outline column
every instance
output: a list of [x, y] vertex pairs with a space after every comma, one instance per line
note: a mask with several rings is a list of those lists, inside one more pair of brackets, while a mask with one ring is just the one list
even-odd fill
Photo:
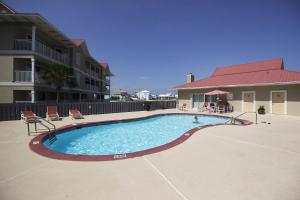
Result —
[[35, 79], [35, 60], [33, 56], [31, 59], [31, 81], [34, 85]]
[[35, 101], [35, 91], [33, 89], [31, 92], [31, 102], [34, 103]]
[[35, 46], [36, 38], [36, 27], [34, 26], [32, 26], [32, 51], [35, 51], [35, 48], [36, 44]]

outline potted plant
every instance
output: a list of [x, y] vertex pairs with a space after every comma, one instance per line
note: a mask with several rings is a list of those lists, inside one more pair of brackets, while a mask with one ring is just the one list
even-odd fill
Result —
[[259, 106], [258, 110], [258, 114], [265, 114], [265, 110], [264, 106]]

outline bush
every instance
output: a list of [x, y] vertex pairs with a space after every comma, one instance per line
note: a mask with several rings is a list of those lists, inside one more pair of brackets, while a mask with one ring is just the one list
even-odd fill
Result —
[[258, 110], [258, 114], [265, 114], [265, 110], [264, 106], [260, 106]]

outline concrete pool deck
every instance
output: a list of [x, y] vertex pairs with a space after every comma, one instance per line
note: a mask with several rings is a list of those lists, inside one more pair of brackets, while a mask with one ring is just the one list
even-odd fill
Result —
[[[246, 126], [218, 126], [206, 128], [199, 131], [183, 143], [170, 149], [160, 152], [130, 159], [111, 161], [98, 161], [88, 162], [57, 160], [41, 156], [31, 151], [28, 145], [33, 136], [27, 136], [27, 130], [24, 123], [20, 121], [10, 121], [0, 122], [0, 200], [29, 199], [57, 200], [64, 199], [80, 200], [85, 199], [175, 199], [186, 199], [190, 200], [203, 199], [210, 199], [215, 200], [220, 199], [241, 200], [245, 199], [296, 200], [300, 199], [300, 117], [271, 115], [258, 116], [258, 124]], [[73, 120], [65, 118], [61, 121], [53, 122], [59, 127], [76, 122], [84, 122], [113, 120], [138, 117], [161, 113], [180, 112], [172, 108], [171, 110], [147, 111], [86, 116], [81, 120]], [[250, 114], [241, 118], [253, 121], [255, 117]], [[272, 124], [260, 123], [263, 121], [269, 122]]]

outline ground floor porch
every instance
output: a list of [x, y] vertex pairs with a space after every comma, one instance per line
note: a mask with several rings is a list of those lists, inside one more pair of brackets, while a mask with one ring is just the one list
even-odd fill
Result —
[[[28, 145], [32, 137], [28, 137], [24, 124], [20, 120], [0, 122], [0, 200], [37, 199], [54, 200], [67, 199], [104, 199], [108, 200], [121, 199], [159, 199], [174, 200], [178, 199], [193, 200], [201, 199], [212, 200], [244, 200], [249, 199], [272, 200], [297, 200], [300, 196], [299, 186], [300, 182], [300, 150], [299, 117], [266, 114], [268, 115], [259, 115], [259, 123], [247, 126], [217, 126], [203, 129], [199, 131], [183, 143], [170, 149], [160, 152], [130, 159], [100, 162], [78, 162], [49, 159], [36, 154], [29, 149]], [[146, 111], [125, 113], [119, 113], [87, 116], [83, 119], [75, 122], [87, 122], [140, 117], [160, 113], [183, 112], [173, 109], [169, 110]], [[68, 124], [75, 123], [73, 119], [65, 118], [61, 121], [54, 122], [58, 127]], [[249, 114], [242, 117], [253, 122], [253, 116]], [[229, 115], [236, 115], [239, 113], [232, 113]]]
[[[2, 94], [2, 98], [0, 99], [0, 103], [12, 103], [35, 102], [43, 102], [48, 101], [46, 102], [56, 101], [57, 97], [57, 93], [53, 87], [34, 86], [32, 85], [25, 86], [20, 84], [16, 84], [13, 86], [0, 86], [0, 93]], [[63, 88], [59, 94], [59, 102], [73, 102], [96, 101], [104, 101], [109, 98], [109, 95], [97, 92], [94, 93], [87, 91], [69, 88]]]
[[266, 113], [279, 114], [296, 115], [300, 116], [300, 84], [291, 84], [289, 85], [280, 85], [262, 86], [240, 87], [229, 87], [194, 89], [182, 89], [178, 91], [178, 100], [179, 106], [183, 104], [187, 105], [188, 109], [192, 109], [197, 110], [198, 108], [203, 106], [204, 102], [215, 100], [214, 98], [209, 98], [205, 96], [205, 93], [213, 90], [218, 89], [230, 92], [232, 94], [227, 97], [228, 103], [232, 106], [234, 111], [241, 112], [256, 112], [262, 105], [264, 108]]

